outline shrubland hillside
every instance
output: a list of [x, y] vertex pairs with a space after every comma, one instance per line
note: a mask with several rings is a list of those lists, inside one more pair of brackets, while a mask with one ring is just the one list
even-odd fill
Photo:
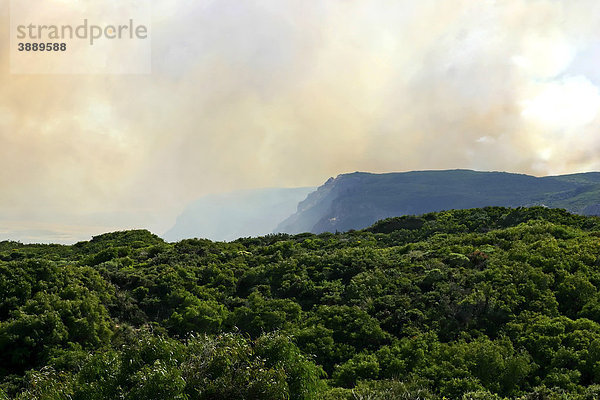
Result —
[[491, 207], [385, 219], [364, 230], [332, 234], [271, 235], [223, 243], [193, 239], [170, 244], [144, 230], [105, 234], [71, 246], [0, 243], [0, 399], [297, 399], [596, 399], [600, 394], [600, 218], [540, 207], [511, 209]]

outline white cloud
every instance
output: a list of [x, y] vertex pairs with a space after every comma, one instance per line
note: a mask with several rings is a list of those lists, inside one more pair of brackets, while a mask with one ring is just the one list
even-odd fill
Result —
[[531, 90], [532, 97], [522, 102], [522, 115], [527, 119], [551, 131], [569, 131], [592, 123], [596, 118], [600, 109], [600, 93], [597, 87], [586, 78], [582, 76], [564, 78], [547, 82], [534, 84]]

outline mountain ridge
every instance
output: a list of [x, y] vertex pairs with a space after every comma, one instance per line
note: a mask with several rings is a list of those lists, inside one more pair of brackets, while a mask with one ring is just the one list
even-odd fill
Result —
[[294, 233], [309, 232], [316, 233], [342, 231], [365, 228], [378, 220], [403, 215], [418, 215], [431, 212], [453, 209], [464, 209], [491, 206], [518, 207], [539, 205], [554, 208], [563, 208], [582, 215], [600, 215], [600, 173], [594, 172], [538, 177], [525, 174], [496, 171], [476, 171], [464, 169], [380, 173], [357, 172], [339, 175], [328, 180], [298, 204], [298, 211], [280, 223], [274, 232]]
[[163, 237], [171, 242], [187, 238], [197, 237], [220, 241], [228, 241], [243, 237], [264, 235], [272, 232], [281, 221], [295, 211], [298, 203], [309, 193], [315, 189], [314, 187], [301, 187], [297, 188], [267, 188], [246, 190], [220, 194], [206, 195], [189, 204], [178, 217], [173, 227], [164, 233]]

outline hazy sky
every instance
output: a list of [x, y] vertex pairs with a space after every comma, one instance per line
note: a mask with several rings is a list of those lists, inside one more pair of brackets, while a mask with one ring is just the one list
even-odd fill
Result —
[[152, 75], [10, 75], [8, 65], [8, 1], [0, 0], [0, 238], [13, 237], [65, 241], [119, 228], [146, 227], [158, 233], [166, 231], [186, 204], [204, 194], [259, 187], [319, 185], [330, 176], [358, 170], [375, 172], [455, 168], [520, 172], [538, 175], [600, 170], [600, 3], [596, 0], [508, 0], [504, 1], [460, 0], [155, 0], [152, 33]]

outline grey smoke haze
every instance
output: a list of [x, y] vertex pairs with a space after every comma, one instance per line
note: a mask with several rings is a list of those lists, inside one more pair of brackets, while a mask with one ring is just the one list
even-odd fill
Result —
[[108, 230], [144, 227], [159, 233], [167, 230], [187, 204], [204, 195], [261, 187], [315, 186], [340, 173], [359, 170], [376, 172], [456, 168], [521, 172], [537, 175], [599, 170], [600, 50], [600, 3], [593, 0], [511, 0], [503, 1], [431, 0], [333, 1], [273, 0], [155, 1], [153, 25], [153, 74], [148, 76], [88, 75], [10, 75], [8, 69], [8, 0], [0, 2], [0, 239], [18, 230], [46, 230], [81, 238]]
[[306, 198], [308, 194], [317, 188], [311, 187], [286, 189], [274, 188], [240, 191], [218, 195], [212, 195], [204, 196], [189, 205], [177, 219], [175, 225], [162, 236], [165, 240], [176, 241], [187, 238], [207, 238], [212, 240], [229, 241], [242, 237], [259, 236], [274, 233], [279, 223], [297, 211], [298, 203]]

